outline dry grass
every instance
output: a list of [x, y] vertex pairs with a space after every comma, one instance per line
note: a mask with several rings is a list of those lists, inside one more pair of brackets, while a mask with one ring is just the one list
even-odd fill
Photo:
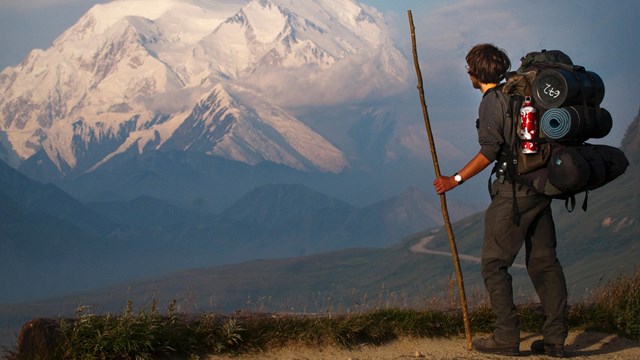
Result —
[[[55, 341], [55, 354], [46, 354], [58, 358], [89, 359], [147, 359], [170, 358], [198, 359], [209, 354], [254, 352], [290, 345], [351, 347], [362, 344], [380, 345], [404, 337], [446, 337], [462, 335], [464, 331], [461, 314], [455, 307], [453, 295], [448, 298], [423, 302], [432, 307], [416, 309], [415, 304], [404, 299], [401, 306], [386, 300], [379, 308], [339, 313], [301, 314], [238, 313], [228, 316], [207, 313], [195, 317], [179, 312], [175, 302], [170, 303], [163, 314], [155, 301], [146, 309], [134, 312], [132, 303], [128, 302], [122, 314], [110, 315], [95, 315], [80, 307], [75, 319], [59, 319], [60, 330]], [[630, 276], [622, 276], [595, 291], [584, 302], [571, 306], [569, 320], [570, 328], [591, 329], [615, 333], [633, 339], [640, 339], [640, 269]], [[490, 332], [494, 321], [494, 316], [489, 306], [480, 304], [471, 308], [470, 315], [473, 332]], [[545, 316], [535, 305], [520, 305], [518, 309], [523, 331], [539, 331]], [[18, 350], [6, 351], [8, 359], [26, 358]]]

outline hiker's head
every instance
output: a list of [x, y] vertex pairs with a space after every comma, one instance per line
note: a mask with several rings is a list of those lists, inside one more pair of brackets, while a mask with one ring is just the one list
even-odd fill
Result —
[[488, 84], [499, 83], [504, 77], [511, 66], [508, 56], [505, 51], [491, 44], [478, 44], [471, 49], [466, 56], [467, 68], [468, 74], [473, 78], [482, 83]]

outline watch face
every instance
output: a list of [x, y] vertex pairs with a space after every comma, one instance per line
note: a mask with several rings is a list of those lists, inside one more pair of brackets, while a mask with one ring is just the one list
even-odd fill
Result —
[[462, 179], [461, 175], [457, 174], [454, 176], [454, 180], [459, 183], [463, 180]]

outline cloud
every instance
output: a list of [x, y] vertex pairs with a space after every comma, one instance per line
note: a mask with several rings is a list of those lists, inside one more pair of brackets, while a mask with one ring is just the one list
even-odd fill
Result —
[[380, 59], [388, 59], [386, 55], [360, 54], [362, 55], [351, 55], [336, 62], [328, 69], [322, 72], [304, 67], [297, 69], [286, 69], [276, 70], [272, 68], [260, 73], [253, 73], [245, 86], [249, 88], [254, 88], [269, 96], [271, 101], [281, 106], [297, 106], [346, 103], [366, 99], [389, 96], [402, 90], [406, 89], [408, 69], [406, 59], [394, 58], [385, 63]]
[[[461, 93], [475, 91], [468, 86], [468, 79], [464, 69], [464, 56], [473, 45], [484, 42], [492, 43], [506, 50], [512, 61], [512, 68], [518, 68], [521, 59], [527, 52], [545, 49], [560, 49], [566, 52], [575, 62], [601, 74], [608, 89], [621, 88], [615, 92], [624, 93], [623, 89], [632, 90], [638, 78], [638, 68], [635, 60], [640, 56], [640, 46], [636, 38], [640, 25], [634, 18], [640, 8], [640, 3], [632, 1], [621, 1], [614, 6], [605, 2], [593, 1], [585, 2], [544, 0], [533, 2], [501, 0], [490, 0], [482, 1], [464, 0], [435, 7], [423, 8], [413, 14], [420, 58], [425, 78], [438, 88], [450, 87]], [[405, 25], [406, 37], [400, 40], [408, 50], [409, 30]], [[638, 102], [630, 104], [636, 113]], [[623, 79], [625, 73], [628, 80], [620, 82], [612, 79]], [[575, 8], [580, 3], [580, 12]]]
[[185, 89], [182, 88], [178, 89], [172, 89], [162, 93], [155, 94], [151, 96], [139, 96], [135, 99], [140, 102], [146, 109], [151, 111], [166, 114], [171, 114], [188, 110], [196, 103], [203, 92], [201, 88], [189, 88]]

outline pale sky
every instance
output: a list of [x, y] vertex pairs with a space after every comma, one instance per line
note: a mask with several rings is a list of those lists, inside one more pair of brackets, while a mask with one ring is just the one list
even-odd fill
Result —
[[[606, 141], [618, 146], [627, 126], [638, 113], [640, 100], [637, 95], [640, 78], [640, 68], [637, 64], [640, 54], [640, 22], [636, 19], [640, 11], [640, 1], [630, 0], [542, 0], [538, 1], [510, 0], [463, 0], [441, 1], [413, 0], [361, 0], [383, 12], [400, 49], [405, 53], [413, 71], [407, 10], [412, 9], [430, 114], [435, 123], [435, 131], [467, 128], [469, 117], [474, 117], [481, 94], [470, 88], [464, 68], [464, 56], [470, 47], [479, 42], [491, 42], [505, 49], [511, 58], [514, 70], [518, 66], [520, 57], [529, 51], [545, 49], [562, 49], [577, 63], [598, 74], [604, 79], [606, 94], [602, 106], [611, 112], [614, 119], [614, 128]], [[34, 48], [46, 49], [58, 35], [73, 24], [94, 4], [107, 2], [96, 0], [0, 0], [0, 69], [16, 65]], [[467, 141], [473, 138], [464, 138], [459, 141]]]

